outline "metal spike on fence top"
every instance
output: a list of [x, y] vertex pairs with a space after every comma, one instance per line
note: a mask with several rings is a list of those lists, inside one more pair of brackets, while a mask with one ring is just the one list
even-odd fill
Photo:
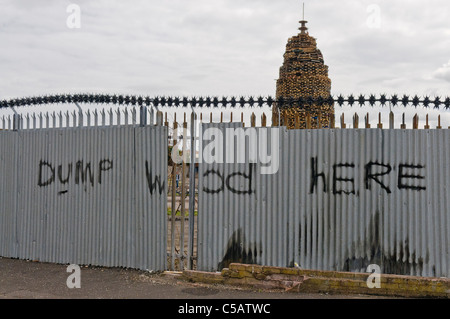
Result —
[[69, 127], [70, 125], [70, 115], [69, 111], [66, 111], [65, 115], [66, 119], [66, 127]]
[[91, 113], [89, 109], [88, 109], [86, 113], [87, 127], [90, 127], [91, 121]]
[[402, 123], [400, 127], [402, 129], [406, 129], [405, 114], [404, 112], [402, 115]]
[[76, 127], [77, 126], [76, 121], [77, 117], [76, 116], [76, 111], [74, 110], [72, 114], [72, 119], [73, 127]]
[[129, 121], [128, 110], [126, 107], [123, 112], [124, 114], [124, 121], [125, 125], [129, 125]]
[[[228, 97], [215, 97], [211, 96], [195, 98], [181, 97], [160, 97], [156, 96], [155, 98], [130, 95], [84, 94], [61, 94], [9, 99], [0, 101], [0, 108], [10, 108], [24, 106], [49, 104], [56, 103], [60, 104], [65, 103], [109, 103], [117, 105], [151, 105], [156, 108], [160, 106], [176, 107], [181, 106], [185, 107], [189, 104], [196, 107], [220, 107], [225, 107], [229, 106], [234, 107], [248, 107], [257, 106], [262, 107], [267, 104], [270, 107], [275, 102], [283, 104], [283, 97], [276, 100], [269, 96], [266, 98], [249, 96], [249, 97], [242, 96], [238, 97], [234, 96]], [[432, 98], [425, 96], [422, 100], [416, 95], [411, 98], [407, 95], [402, 95], [401, 99], [397, 93], [388, 98], [385, 94], [381, 94], [378, 99], [373, 93], [366, 97], [363, 95], [355, 95], [351, 94], [346, 98], [342, 95], [335, 97], [331, 96], [327, 98], [319, 97], [305, 97], [301, 100], [294, 99], [287, 97], [284, 100], [290, 102], [295, 107], [294, 103], [305, 104], [337, 103], [340, 107], [345, 103], [352, 107], [356, 102], [360, 105], [368, 104], [373, 107], [377, 101], [383, 106], [389, 103], [393, 106], [406, 106], [411, 105], [416, 107], [420, 105], [426, 108], [432, 104], [435, 109], [442, 107], [450, 109], [450, 98], [436, 97]]]
[[121, 125], [121, 113], [120, 108], [117, 108], [116, 112], [117, 116], [117, 125]]
[[49, 114], [47, 111], [45, 114], [46, 124], [46, 128], [49, 128], [50, 126], [50, 121]]
[[52, 123], [53, 127], [56, 127], [56, 114], [54, 111], [52, 114]]
[[394, 129], [395, 128], [394, 117], [394, 113], [391, 111], [389, 114], [389, 127], [390, 129]]
[[78, 116], [78, 126], [81, 127], [83, 126], [83, 120], [84, 118], [83, 111], [80, 109], [78, 113], [79, 113]]
[[134, 107], [131, 109], [132, 123], [134, 125], [135, 125], [137, 121], [137, 114], [136, 107]]
[[104, 126], [106, 125], [106, 115], [104, 107], [100, 112], [101, 118], [101, 125]]
[[58, 114], [59, 123], [59, 127], [63, 127], [63, 114], [61, 110]]
[[424, 127], [424, 129], [430, 129], [429, 120], [429, 116], [430, 115], [426, 114], [426, 123]]
[[94, 118], [94, 126], [98, 126], [98, 112], [96, 108], [93, 112]]
[[27, 130], [28, 129], [30, 129], [30, 116], [28, 112], [26, 115]]

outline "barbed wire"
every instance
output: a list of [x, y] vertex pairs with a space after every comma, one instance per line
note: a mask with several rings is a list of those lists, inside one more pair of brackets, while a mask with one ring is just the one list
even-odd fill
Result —
[[410, 106], [440, 109], [441, 108], [450, 109], [450, 97], [420, 97], [416, 95], [411, 97], [407, 95], [400, 96], [395, 94], [390, 96], [383, 94], [376, 96], [372, 94], [368, 96], [362, 95], [355, 96], [351, 94], [345, 97], [343, 95], [326, 97], [279, 98], [277, 99], [270, 96], [266, 97], [258, 96], [260, 97], [213, 97], [167, 97], [165, 96], [157, 97], [131, 95], [87, 94], [57, 94], [55, 95], [49, 95], [33, 97], [17, 98], [6, 100], [0, 100], [0, 108], [7, 108], [53, 104], [67, 104], [71, 103], [90, 104], [105, 104], [160, 107], [212, 107], [216, 108], [221, 107], [252, 107], [277, 106], [281, 108], [286, 108], [295, 107], [306, 108], [316, 106], [336, 104], [340, 106], [363, 106], [368, 105], [373, 107], [377, 104], [384, 106]]

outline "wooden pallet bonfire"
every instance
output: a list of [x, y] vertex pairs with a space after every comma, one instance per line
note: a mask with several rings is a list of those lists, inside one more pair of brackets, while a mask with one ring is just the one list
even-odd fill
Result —
[[289, 129], [299, 128], [303, 129], [310, 128], [327, 128], [331, 127], [334, 120], [334, 104], [312, 105], [306, 104], [302, 105], [298, 102], [288, 102], [288, 100], [296, 101], [300, 98], [307, 99], [308, 97], [329, 99], [331, 92], [331, 81], [328, 76], [328, 66], [325, 65], [321, 51], [317, 47], [316, 40], [308, 34], [306, 26], [307, 21], [302, 20], [299, 35], [289, 38], [286, 48], [283, 65], [281, 66], [279, 78], [276, 85], [276, 96], [278, 101], [281, 97], [285, 102], [280, 105], [274, 105], [273, 110], [273, 118], [276, 119], [280, 118], [280, 121], [275, 120], [275, 125], [281, 125], [285, 126]]

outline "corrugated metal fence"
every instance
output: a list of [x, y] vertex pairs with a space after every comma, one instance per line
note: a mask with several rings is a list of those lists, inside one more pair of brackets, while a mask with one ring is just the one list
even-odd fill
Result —
[[[246, 163], [199, 163], [198, 270], [214, 271], [226, 267], [231, 262], [240, 262], [289, 267], [297, 263], [303, 268], [312, 269], [365, 272], [368, 264], [379, 264], [383, 273], [390, 273], [425, 276], [450, 276], [450, 166], [448, 160], [450, 156], [450, 130], [398, 130], [356, 129], [288, 130], [279, 127], [279, 146], [271, 143], [271, 151], [279, 151], [279, 171], [275, 174], [261, 174], [262, 162], [251, 163], [248, 156], [258, 150], [246, 148]], [[223, 147], [224, 156], [233, 148], [227, 139]], [[208, 141], [202, 140], [202, 150], [211, 149]], [[218, 126], [204, 123], [203, 132], [208, 128]], [[235, 125], [221, 124], [222, 131]], [[264, 128], [257, 128], [259, 138]], [[267, 128], [272, 131], [278, 128]]]
[[48, 262], [117, 266], [153, 270], [162, 270], [166, 269], [167, 203], [167, 126], [148, 126], [124, 125], [107, 127], [46, 128], [14, 131], [0, 131], [0, 234], [0, 256], [38, 260]]
[[[287, 130], [283, 127], [255, 128], [256, 117], [252, 113], [251, 124], [258, 138], [265, 129], [270, 138], [278, 131], [278, 143], [268, 142], [269, 153], [279, 152], [279, 166], [276, 174], [261, 174], [266, 164], [249, 161], [260, 149], [245, 147], [245, 162], [220, 164], [200, 162], [198, 169], [198, 205], [195, 181], [195, 165], [174, 165], [168, 178], [168, 119], [163, 127], [161, 113], [158, 120], [159, 126], [148, 126], [146, 109], [123, 110], [65, 114], [28, 116], [20, 120], [2, 119], [3, 128], [16, 129], [0, 131], [0, 255], [53, 262], [117, 266], [157, 270], [184, 268], [213, 271], [226, 267], [232, 261], [292, 267], [296, 262], [303, 268], [332, 270], [365, 271], [368, 264], [379, 264], [384, 273], [436, 276], [450, 276], [450, 202], [449, 129], [418, 130], [417, 118], [413, 124], [413, 130], [375, 129], [351, 129]], [[189, 132], [195, 136], [192, 116], [189, 129], [185, 115], [181, 140], [173, 131], [171, 140], [187, 142]], [[216, 148], [213, 156], [233, 153], [236, 160], [238, 144], [225, 141], [222, 149]], [[239, 123], [203, 124], [203, 132], [210, 127], [243, 127], [243, 114]], [[177, 173], [182, 175], [178, 194], [175, 181]], [[211, 142], [200, 139], [203, 151]], [[266, 126], [265, 114], [261, 119], [261, 126]], [[187, 150], [194, 159], [195, 152]], [[169, 214], [166, 202], [171, 203]], [[172, 196], [166, 193], [170, 186]]]

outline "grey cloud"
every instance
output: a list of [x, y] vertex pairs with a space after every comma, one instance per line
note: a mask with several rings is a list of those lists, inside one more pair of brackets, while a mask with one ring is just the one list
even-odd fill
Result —
[[434, 77], [438, 79], [442, 79], [446, 81], [450, 82], [450, 59], [449, 62], [445, 64], [434, 72]]
[[[166, 94], [175, 95], [273, 95], [287, 40], [298, 32], [298, 22], [301, 18], [301, 2], [295, 1], [182, 0], [164, 1], [149, 0], [45, 1], [6, 0], [2, 2], [0, 17], [0, 39], [2, 46], [0, 53], [0, 99], [56, 92], [104, 91], [109, 93], [124, 92], [135, 94], [156, 95]], [[446, 0], [419, 1], [396, 1], [306, 0], [306, 17], [311, 35], [315, 37], [329, 67], [333, 93], [383, 93], [387, 91], [412, 92], [420, 95], [429, 91], [448, 96], [448, 69], [434, 73], [438, 66], [448, 59], [448, 5]], [[73, 1], [82, 8], [81, 29], [72, 31], [66, 27], [66, 6]], [[367, 27], [367, 6], [375, 2], [381, 6], [382, 29], [376, 30]], [[431, 79], [423, 74], [435, 74]]]

